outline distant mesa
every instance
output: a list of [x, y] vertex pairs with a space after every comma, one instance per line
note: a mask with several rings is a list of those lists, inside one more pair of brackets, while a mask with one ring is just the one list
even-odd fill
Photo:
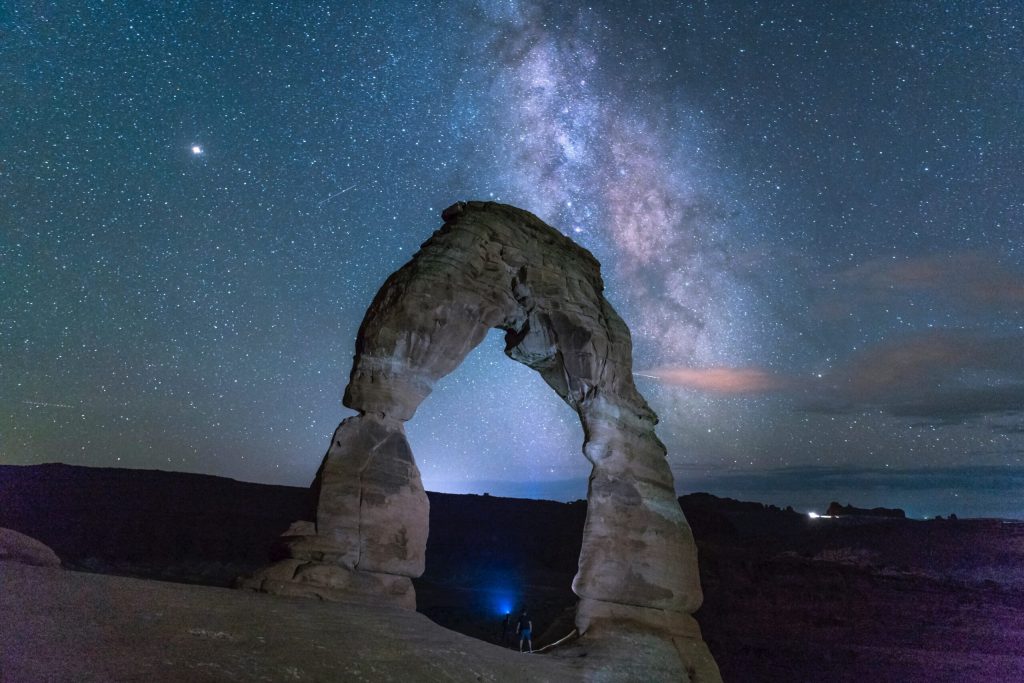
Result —
[[830, 503], [825, 515], [831, 517], [843, 517], [850, 516], [906, 519], [905, 511], [899, 508], [891, 508], [877, 507], [868, 509], [864, 508], [859, 508], [852, 505], [841, 505], [837, 500]]
[[61, 561], [54, 551], [43, 543], [27, 535], [5, 528], [0, 528], [0, 562], [13, 562], [35, 566], [50, 567], [61, 567]]

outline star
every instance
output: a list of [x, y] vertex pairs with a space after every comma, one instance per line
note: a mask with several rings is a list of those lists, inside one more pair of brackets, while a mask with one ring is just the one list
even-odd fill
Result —
[[193, 155], [198, 156], [202, 155], [204, 151], [201, 145], [197, 144], [193, 144], [190, 149]]

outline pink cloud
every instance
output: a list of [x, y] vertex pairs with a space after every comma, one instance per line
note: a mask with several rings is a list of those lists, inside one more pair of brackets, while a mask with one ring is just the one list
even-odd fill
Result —
[[906, 258], [879, 258], [864, 263], [839, 274], [839, 281], [851, 285], [864, 287], [871, 291], [906, 295], [915, 292], [931, 292], [963, 305], [976, 306], [1018, 306], [1024, 302], [1024, 275], [1003, 265], [995, 255], [975, 251], [967, 251], [947, 255]]
[[779, 391], [787, 387], [789, 383], [785, 378], [759, 368], [740, 368], [722, 367], [700, 368], [676, 367], [661, 367], [637, 373], [641, 376], [657, 379], [665, 383], [683, 387], [697, 391], [721, 395], [758, 394]]
[[819, 390], [808, 394], [805, 409], [815, 412], [847, 412], [879, 408], [892, 416], [931, 419], [943, 423], [963, 422], [984, 415], [1001, 415], [1020, 412], [1024, 407], [1024, 356], [1020, 351], [1023, 340], [1019, 335], [992, 335], [981, 331], [961, 330], [935, 330], [879, 343], [858, 353], [823, 378]]

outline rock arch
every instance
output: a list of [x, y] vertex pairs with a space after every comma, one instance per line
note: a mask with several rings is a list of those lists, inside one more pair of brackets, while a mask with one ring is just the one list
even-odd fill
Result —
[[461, 202], [443, 211], [444, 224], [409, 262], [386, 280], [367, 312], [357, 336], [355, 357], [343, 404], [359, 412], [339, 425], [314, 484], [318, 495], [315, 524], [296, 522], [283, 539], [284, 557], [249, 584], [269, 592], [337, 598], [387, 598], [401, 606], [416, 608], [411, 579], [424, 571], [429, 504], [403, 427], [440, 378], [453, 371], [493, 327], [505, 331], [506, 355], [534, 369], [579, 416], [584, 428], [583, 454], [592, 464], [582, 550], [572, 590], [580, 597], [576, 620], [578, 631], [592, 643], [629, 629], [652, 633], [671, 645], [694, 680], [715, 680], [718, 674], [691, 615], [702, 602], [693, 536], [677, 502], [665, 448], [655, 434], [656, 416], [634, 386], [629, 329], [604, 297], [599, 264], [590, 253], [528, 212], [497, 203]]

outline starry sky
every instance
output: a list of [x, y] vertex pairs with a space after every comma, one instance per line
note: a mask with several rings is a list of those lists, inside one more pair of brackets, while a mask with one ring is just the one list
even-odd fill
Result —
[[[509, 1], [243, 2], [4, 2], [0, 17], [0, 464], [51, 462], [201, 472], [267, 483], [308, 485], [345, 410], [340, 404], [359, 323], [378, 286], [440, 225], [440, 210], [460, 199], [493, 199], [528, 209], [593, 252], [602, 264], [607, 296], [633, 330], [636, 383], [656, 411], [680, 492], [699, 490], [812, 510], [841, 502], [905, 507], [908, 513], [1024, 517], [1024, 8], [1018, 0], [875, 3], [716, 1], [551, 3]], [[585, 497], [587, 471], [578, 419], [532, 371], [506, 358], [495, 332], [426, 401], [406, 428], [428, 490], [572, 499]]]

